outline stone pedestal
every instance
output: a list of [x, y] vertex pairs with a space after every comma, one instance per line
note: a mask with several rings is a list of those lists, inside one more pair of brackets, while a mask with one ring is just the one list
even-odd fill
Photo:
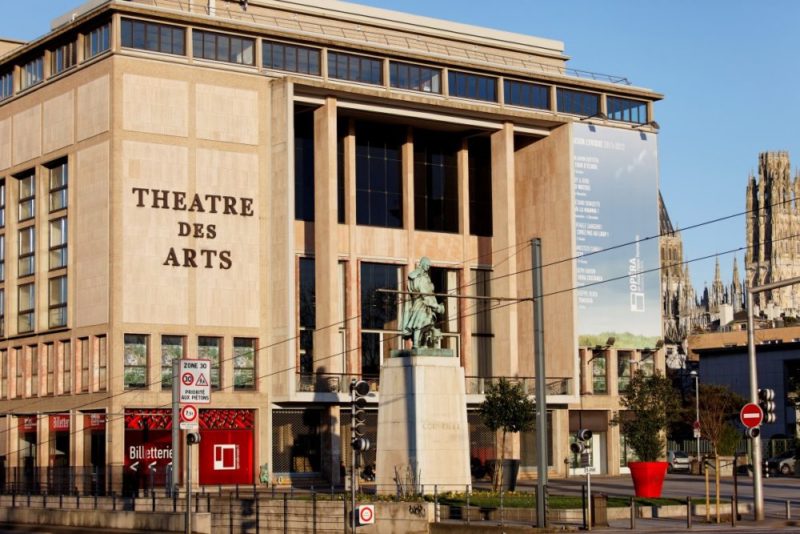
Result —
[[464, 370], [449, 349], [415, 349], [411, 351], [393, 351], [392, 356], [381, 368], [376, 469], [377, 492], [383, 494], [422, 492], [433, 495], [436, 485], [439, 491], [464, 491], [471, 483], [469, 456], [469, 436], [467, 423]]

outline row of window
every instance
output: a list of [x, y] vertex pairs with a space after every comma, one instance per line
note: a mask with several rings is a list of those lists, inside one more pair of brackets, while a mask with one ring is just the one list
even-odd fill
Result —
[[[173, 381], [173, 361], [187, 357], [186, 344], [186, 337], [179, 335], [161, 335], [160, 340], [160, 358], [156, 360], [152, 359], [150, 335], [142, 334], [124, 334], [124, 388], [129, 389], [144, 389], [149, 387], [148, 370], [151, 365], [161, 366], [157, 384], [161, 390], [171, 390]], [[210, 384], [212, 389], [219, 389], [231, 387], [235, 390], [254, 390], [256, 383], [256, 371], [257, 339], [237, 337], [233, 338], [233, 376], [227, 380], [223, 375], [221, 365], [225, 358], [222, 337], [206, 336], [198, 336], [196, 358], [210, 360]]]
[[[123, 18], [121, 24], [121, 43], [124, 47], [182, 56], [186, 55], [186, 29], [180, 26]], [[191, 34], [194, 57], [204, 59], [251, 66], [255, 64], [256, 39], [204, 30], [192, 29]], [[262, 40], [262, 67], [316, 76], [321, 76], [323, 50], [319, 48]], [[384, 59], [330, 50], [327, 54], [327, 74], [329, 78], [374, 85], [384, 85]], [[439, 94], [443, 93], [442, 68], [412, 64], [389, 60], [389, 85], [395, 88]], [[448, 70], [448, 94], [455, 97], [499, 103], [498, 77], [453, 70]], [[504, 102], [509, 105], [544, 110], [551, 109], [550, 86], [515, 80], [503, 80]], [[564, 88], [557, 88], [556, 111], [584, 116], [595, 116], [600, 108], [600, 94]], [[626, 98], [609, 96], [607, 104], [609, 119], [642, 124], [647, 123], [647, 107], [645, 102]], [[108, 49], [110, 25], [106, 24], [86, 34], [84, 38], [84, 57], [88, 59]], [[51, 70], [55, 75], [76, 63], [74, 43], [68, 43], [51, 50]], [[44, 80], [44, 57], [40, 56], [23, 65], [22, 70], [21, 91]], [[0, 76], [0, 99], [13, 95], [13, 76], [8, 72]]]
[[108, 356], [106, 336], [78, 338], [74, 343], [70, 340], [0, 350], [0, 398], [7, 399], [68, 394], [75, 392], [84, 393], [106, 391], [108, 387]]

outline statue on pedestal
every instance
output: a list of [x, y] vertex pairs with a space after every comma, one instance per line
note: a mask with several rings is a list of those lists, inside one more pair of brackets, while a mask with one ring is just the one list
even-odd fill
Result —
[[419, 262], [417, 268], [409, 274], [407, 284], [410, 303], [406, 303], [401, 329], [403, 339], [411, 339], [413, 349], [424, 347], [439, 348], [441, 340], [441, 330], [436, 327], [437, 317], [444, 313], [444, 305], [439, 303], [434, 295], [434, 286], [429, 275], [431, 265], [430, 258], [422, 257]]

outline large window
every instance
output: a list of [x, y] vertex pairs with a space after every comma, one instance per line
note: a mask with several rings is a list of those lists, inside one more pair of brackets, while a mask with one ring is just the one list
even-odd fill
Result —
[[167, 335], [161, 336], [161, 390], [171, 390], [173, 382], [173, 371], [172, 367], [174, 361], [184, 358], [185, 352], [185, 340], [184, 336]]
[[568, 89], [557, 88], [557, 110], [560, 112], [585, 116], [589, 117], [598, 114], [599, 110], [599, 94], [590, 93]]
[[18, 177], [19, 222], [30, 219], [35, 216], [35, 173], [31, 171]]
[[254, 39], [193, 29], [192, 35], [193, 41], [193, 51], [194, 57], [199, 58], [248, 65], [254, 65]]
[[[62, 389], [63, 393], [70, 393], [72, 390], [72, 359], [71, 342], [68, 340], [63, 340], [61, 344], [62, 372]], [[127, 388], [127, 381], [126, 386]]]
[[110, 23], [106, 23], [84, 35], [84, 59], [87, 60], [110, 49]]
[[49, 208], [51, 212], [66, 208], [68, 200], [67, 196], [68, 180], [68, 168], [66, 160], [56, 164], [49, 168]]
[[0, 398], [4, 399], [8, 399], [8, 350], [4, 349], [0, 351]]
[[74, 41], [70, 41], [59, 46], [51, 50], [50, 62], [52, 75], [56, 75], [74, 66], [77, 60], [76, 49], [76, 44]]
[[35, 283], [29, 283], [18, 286], [18, 332], [22, 333], [33, 332], [35, 324], [34, 322], [35, 310]]
[[601, 352], [593, 354], [591, 362], [591, 367], [593, 387], [591, 391], [595, 394], [608, 394], [607, 363], [607, 354], [604, 352]]
[[202, 336], [198, 340], [198, 359], [205, 359], [210, 360], [210, 384], [212, 389], [219, 389], [221, 382], [220, 370], [222, 338]]
[[234, 338], [233, 343], [233, 349], [234, 390], [250, 390], [255, 389], [256, 375], [255, 377], [257, 344], [257, 340], [253, 338]]
[[38, 345], [33, 345], [28, 347], [28, 351], [30, 356], [30, 370], [31, 396], [38, 396], [39, 388], [39, 362]]
[[321, 71], [320, 50], [318, 49], [276, 42], [266, 41], [262, 41], [262, 63], [263, 67], [273, 69], [312, 75], [320, 75]]
[[469, 214], [470, 234], [480, 236], [492, 236], [493, 230], [491, 146], [489, 137], [473, 137], [468, 142], [469, 198]]
[[0, 228], [5, 227], [5, 218], [6, 196], [6, 184], [5, 180], [0, 180]]
[[67, 323], [67, 276], [60, 276], [49, 279], [49, 328], [65, 327]]
[[[492, 364], [492, 349], [493, 341], [492, 318], [492, 302], [485, 298], [480, 298], [468, 304], [464, 314], [472, 317], [472, 336], [471, 373], [480, 377], [493, 377]], [[472, 290], [474, 295], [478, 297], [491, 297], [491, 271], [485, 270], [473, 270]]]
[[356, 82], [378, 85], [383, 84], [383, 60], [375, 58], [337, 52], [328, 52], [328, 76], [332, 78]]
[[399, 62], [390, 61], [390, 82], [392, 87], [431, 93], [442, 93], [441, 78], [442, 73], [441, 69]]
[[61, 218], [51, 220], [49, 224], [49, 269], [51, 270], [66, 267], [67, 263], [67, 217], [59, 217]]
[[80, 374], [81, 386], [81, 392], [88, 392], [91, 390], [90, 361], [91, 348], [90, 343], [90, 339], [88, 338], [80, 338], [78, 341], [81, 376]]
[[315, 262], [313, 258], [300, 258], [298, 270], [299, 286], [299, 323], [300, 327], [299, 340], [299, 374], [313, 374], [313, 336], [315, 325]]
[[0, 101], [11, 97], [14, 93], [13, 75], [13, 71], [6, 72], [0, 73]]
[[44, 78], [44, 56], [40, 56], [22, 65], [22, 71], [21, 69], [22, 76], [20, 84], [20, 89], [23, 90], [42, 82]]
[[460, 138], [450, 136], [443, 132], [426, 132], [416, 129], [414, 137], [414, 201], [415, 229], [420, 230], [455, 233], [459, 232], [458, 203], [458, 179], [457, 154], [460, 147]]
[[5, 337], [5, 293], [4, 288], [0, 288], [0, 337]]
[[53, 343], [46, 343], [44, 346], [46, 362], [46, 395], [54, 395], [55, 378], [55, 348]]
[[99, 380], [98, 389], [100, 391], [107, 391], [107, 385], [108, 356], [107, 345], [107, 336], [100, 336], [97, 338], [98, 358], [98, 382]]
[[0, 234], [0, 282], [3, 282], [5, 279], [5, 234]]
[[148, 336], [136, 334], [124, 334], [124, 389], [133, 389], [146, 388], [147, 384], [148, 344]]
[[456, 97], [495, 102], [497, 101], [497, 78], [450, 70], [448, 78], [449, 84], [449, 94]]
[[390, 350], [400, 347], [399, 330], [400, 304], [397, 294], [378, 292], [378, 289], [398, 290], [401, 286], [402, 269], [398, 266], [365, 262], [361, 264], [361, 282], [362, 374], [368, 376], [378, 376], [383, 359], [388, 359]]
[[505, 80], [504, 85], [504, 100], [506, 104], [537, 109], [550, 109], [550, 87], [543, 85], [529, 83], [511, 80]]
[[615, 120], [639, 124], [643, 124], [647, 123], [647, 106], [646, 102], [624, 98], [608, 96], [606, 100], [607, 106], [607, 114], [610, 119]]
[[18, 276], [22, 277], [32, 275], [35, 271], [35, 226], [29, 226], [24, 228], [20, 229], [19, 233], [18, 250]]
[[314, 198], [315, 194], [314, 181], [314, 120], [313, 111], [308, 108], [298, 108], [294, 116], [295, 170], [294, 174], [295, 186], [295, 220], [314, 221]]
[[122, 46], [132, 48], [178, 55], [185, 55], [185, 30], [180, 27], [128, 19], [122, 19], [121, 29], [122, 33], [121, 38]]
[[375, 125], [367, 123], [359, 123], [356, 128], [356, 220], [358, 225], [403, 228], [402, 155], [402, 146], [405, 141], [406, 129], [387, 125]]

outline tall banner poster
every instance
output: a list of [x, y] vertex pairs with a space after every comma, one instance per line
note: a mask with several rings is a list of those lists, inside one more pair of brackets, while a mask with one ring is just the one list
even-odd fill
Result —
[[657, 137], [651, 133], [577, 123], [573, 127], [573, 161], [577, 271], [577, 298], [579, 346], [591, 347], [604, 346], [610, 337], [615, 338], [615, 348], [653, 348], [661, 336], [660, 270]]

